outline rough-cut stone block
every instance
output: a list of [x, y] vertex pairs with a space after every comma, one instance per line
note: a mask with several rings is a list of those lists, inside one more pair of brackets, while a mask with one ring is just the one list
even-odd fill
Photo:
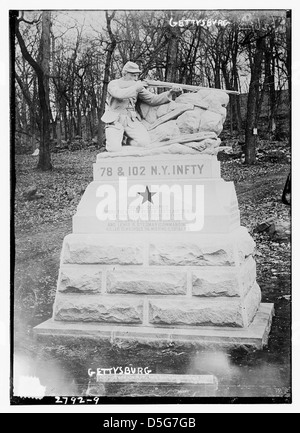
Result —
[[245, 265], [242, 265], [240, 273], [241, 293], [242, 296], [245, 296], [253, 286], [256, 281], [257, 276], [256, 267], [256, 263], [252, 256], [249, 256], [246, 260], [244, 264]]
[[98, 341], [115, 343], [119, 344], [123, 341], [135, 348], [137, 342], [148, 345], [157, 349], [168, 348], [171, 342], [180, 349], [184, 346], [187, 350], [191, 348], [215, 347], [218, 350], [226, 348], [230, 348], [234, 349], [244, 347], [261, 350], [268, 344], [268, 339], [274, 313], [274, 304], [261, 304], [257, 313], [251, 325], [247, 328], [198, 327], [196, 328], [189, 327], [181, 328], [170, 327], [146, 326], [116, 325], [97, 323], [75, 323], [55, 321], [52, 319], [47, 320], [33, 329], [34, 335], [41, 341], [47, 341], [61, 343], [62, 339], [66, 338], [66, 342], [77, 341], [82, 338], [97, 339]]
[[107, 276], [107, 291], [110, 293], [117, 293], [128, 294], [132, 293], [136, 294], [169, 295], [182, 295], [186, 294], [187, 288], [187, 273], [170, 270], [165, 271], [161, 269], [157, 270], [144, 270], [128, 269], [123, 270], [117, 269], [118, 270], [108, 271]]
[[137, 265], [143, 263], [143, 247], [141, 244], [137, 243], [132, 240], [125, 243], [120, 242], [110, 242], [106, 238], [105, 240], [99, 235], [73, 235], [66, 236], [65, 240], [63, 254], [63, 263], [86, 264], [100, 264], [109, 265], [113, 264], [126, 265]]
[[237, 243], [238, 253], [240, 263], [243, 263], [249, 256], [254, 254], [256, 244], [255, 242], [246, 229], [242, 231], [241, 230], [241, 235], [239, 238]]
[[256, 263], [251, 255], [240, 267], [233, 268], [231, 267], [222, 267], [207, 269], [202, 268], [202, 269], [192, 271], [192, 293], [194, 296], [205, 297], [216, 297], [220, 296], [235, 297], [244, 297], [253, 286], [256, 280]]
[[210, 326], [233, 327], [244, 327], [244, 321], [242, 308], [239, 300], [221, 298], [213, 300], [206, 300], [196, 298], [188, 301], [180, 300], [151, 300], [149, 303], [149, 323], [164, 326], [168, 325], [195, 326]]
[[202, 246], [202, 245], [190, 242], [170, 242], [166, 243], [160, 243], [150, 244], [150, 265], [166, 265], [189, 266], [235, 266], [234, 253], [233, 247], [224, 245]]
[[143, 304], [142, 300], [129, 298], [131, 299], [93, 295], [86, 296], [78, 295], [63, 295], [61, 294], [57, 296], [54, 309], [54, 319], [61, 321], [84, 322], [124, 323], [137, 324], [142, 323], [143, 309]]
[[219, 269], [205, 270], [201, 270], [193, 271], [192, 283], [193, 285], [192, 293], [194, 296], [207, 297], [217, 297], [219, 296], [236, 297], [240, 295], [240, 290], [238, 277], [238, 273], [233, 271], [228, 272], [228, 269], [217, 268]]
[[100, 293], [102, 285], [102, 271], [94, 268], [83, 265], [75, 266], [64, 267], [61, 269], [59, 282], [58, 287], [58, 291], [66, 293], [75, 293], [79, 292], [86, 293]]
[[247, 321], [246, 326], [250, 326], [259, 308], [261, 301], [262, 296], [261, 294], [261, 290], [258, 284], [256, 283], [255, 282], [252, 288], [247, 295], [244, 300], [244, 304], [243, 306], [245, 311], [245, 315], [246, 321]]

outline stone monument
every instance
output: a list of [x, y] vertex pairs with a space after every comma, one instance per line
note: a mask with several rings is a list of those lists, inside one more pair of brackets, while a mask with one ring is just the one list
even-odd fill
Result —
[[121, 152], [104, 152], [99, 154], [93, 168], [94, 179], [87, 188], [73, 218], [73, 232], [64, 238], [53, 317], [35, 328], [37, 335], [74, 335], [106, 339], [112, 342], [122, 339], [150, 343], [191, 343], [196, 345], [249, 346], [260, 348], [267, 344], [274, 310], [273, 304], [261, 304], [261, 290], [256, 281], [255, 244], [247, 229], [240, 226], [240, 216], [234, 184], [221, 179], [217, 155], [221, 142], [218, 136], [222, 130], [229, 98], [225, 91], [204, 89], [194, 93], [185, 93], [172, 102], [156, 107], [141, 104], [142, 121], [148, 130], [151, 138], [151, 144], [145, 147], [123, 146]]

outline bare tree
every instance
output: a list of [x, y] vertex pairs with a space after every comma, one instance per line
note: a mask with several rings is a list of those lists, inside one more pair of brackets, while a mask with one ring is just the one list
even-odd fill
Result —
[[[167, 38], [168, 42], [167, 47], [166, 64], [165, 77], [166, 81], [171, 82], [177, 82], [178, 68], [177, 57], [178, 53], [180, 40], [181, 36], [181, 32], [180, 27], [176, 26], [174, 27], [170, 26], [168, 29]], [[176, 22], [177, 22], [180, 16], [180, 12], [177, 11], [172, 13]]]
[[262, 69], [263, 52], [265, 45], [265, 36], [259, 32], [257, 32], [254, 43], [255, 46], [253, 55], [252, 52], [251, 47], [249, 47], [250, 60], [251, 64], [251, 77], [248, 96], [247, 109], [247, 115], [245, 133], [245, 162], [250, 165], [255, 164], [256, 160], [257, 131], [258, 123], [258, 112], [259, 104], [258, 104], [260, 93], [260, 81]]
[[286, 26], [286, 62], [288, 77], [288, 81], [289, 99], [291, 100], [291, 50], [291, 11], [287, 11]]
[[22, 53], [24, 57], [34, 70], [37, 76], [38, 82], [38, 91], [41, 114], [40, 147], [39, 159], [38, 164], [38, 168], [44, 171], [52, 169], [50, 150], [50, 118], [49, 95], [49, 72], [50, 50], [50, 39], [51, 13], [48, 11], [42, 11], [42, 34], [40, 42], [40, 53], [41, 59], [38, 63], [31, 55], [26, 46], [19, 27], [21, 22], [26, 22], [30, 24], [37, 24], [37, 21], [29, 22], [24, 19], [24, 13], [22, 13], [20, 18], [15, 17], [15, 33]]
[[107, 28], [110, 40], [110, 41], [106, 49], [106, 59], [105, 64], [104, 75], [100, 105], [98, 112], [98, 144], [101, 146], [104, 141], [104, 125], [102, 121], [101, 123], [101, 118], [104, 113], [105, 109], [105, 105], [107, 96], [107, 90], [109, 82], [112, 57], [117, 44], [117, 41], [112, 31], [111, 23], [115, 15], [116, 11], [112, 12], [110, 16], [107, 10], [105, 14], [106, 18]]

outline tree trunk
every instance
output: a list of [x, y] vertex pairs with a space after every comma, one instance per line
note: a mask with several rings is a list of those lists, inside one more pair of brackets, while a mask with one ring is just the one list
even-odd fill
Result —
[[141, 57], [141, 48], [142, 44], [140, 40], [140, 36], [139, 31], [140, 30], [136, 24], [133, 28], [135, 43], [135, 50], [134, 61], [136, 62], [140, 60], [142, 60]]
[[275, 39], [275, 29], [272, 29], [272, 33], [270, 37], [270, 49], [268, 53], [268, 64], [267, 62], [269, 76], [268, 81], [268, 89], [269, 101], [270, 111], [269, 132], [272, 137], [276, 132], [276, 113], [277, 109], [276, 104], [276, 99], [275, 76], [275, 65], [274, 53]]
[[270, 83], [269, 87], [270, 93], [270, 130], [272, 134], [272, 135], [276, 134], [277, 122], [277, 118], [276, 120], [277, 114], [276, 91], [275, 86], [275, 62], [273, 58], [272, 60], [272, 70], [270, 78]]
[[56, 120], [56, 132], [57, 142], [57, 146], [60, 147], [62, 146], [62, 142], [61, 133], [62, 133], [61, 128], [61, 121], [60, 114], [58, 114]]
[[73, 118], [73, 111], [69, 109], [68, 126], [69, 135], [68, 136], [68, 141], [71, 142], [72, 142], [74, 136], [73, 125], [74, 125]]
[[34, 110], [31, 110], [30, 115], [30, 121], [31, 139], [31, 148], [33, 152], [36, 150], [36, 121], [35, 114]]
[[[22, 96], [21, 115], [21, 129], [25, 134], [27, 131], [27, 109], [26, 102], [23, 94]], [[26, 144], [26, 136], [23, 134], [22, 133], [21, 140], [21, 144], [24, 145]]]
[[250, 82], [247, 106], [246, 126], [245, 137], [245, 160], [246, 164], [252, 165], [256, 163], [256, 158], [257, 130], [257, 115], [259, 95], [259, 83], [261, 75], [262, 67], [264, 40], [263, 36], [257, 35], [256, 47], [254, 57], [251, 70], [251, 78]]
[[68, 126], [67, 111], [66, 102], [63, 98], [62, 103], [62, 114], [63, 118], [64, 132], [64, 141], [66, 141], [67, 143], [68, 137]]
[[49, 89], [50, 61], [50, 52], [51, 40], [50, 36], [51, 18], [51, 11], [43, 11], [42, 16], [42, 30], [41, 43], [42, 57], [41, 66], [43, 73], [41, 80], [43, 89], [39, 93], [42, 116], [42, 125], [39, 157], [38, 168], [44, 171], [52, 169], [50, 153], [50, 116]]
[[270, 113], [268, 112], [269, 108], [269, 80], [271, 72], [270, 71], [270, 60], [271, 62], [270, 54], [268, 50], [268, 48], [266, 48], [264, 55], [264, 63], [265, 67], [264, 76], [265, 74], [263, 85], [259, 92], [259, 97], [257, 103], [257, 108], [256, 113], [257, 121], [256, 123], [258, 124], [259, 119], [262, 108], [265, 105], [267, 109], [268, 116], [269, 118]]
[[106, 16], [107, 28], [109, 33], [110, 39], [110, 43], [108, 47], [105, 65], [104, 80], [103, 79], [102, 93], [101, 97], [100, 106], [98, 110], [98, 147], [102, 147], [104, 143], [105, 132], [105, 128], [104, 124], [101, 120], [105, 110], [105, 105], [107, 97], [107, 90], [109, 82], [111, 62], [112, 56], [117, 44], [117, 42], [112, 32], [111, 27], [111, 22], [115, 14], [115, 10], [110, 17], [106, 10]]
[[[59, 100], [59, 96], [58, 87], [56, 84], [54, 93], [55, 97], [55, 102], [56, 116], [54, 124], [55, 126], [55, 134], [57, 142], [57, 146], [60, 148], [62, 145], [62, 135], [61, 114], [61, 108]], [[53, 74], [56, 78], [59, 75], [56, 58], [55, 53], [56, 55], [56, 43], [54, 34], [51, 34], [52, 49], [51, 49], [53, 70]], [[58, 78], [58, 82], [59, 84], [59, 80]]]
[[89, 115], [90, 121], [91, 137], [94, 138], [95, 132], [95, 124], [99, 122], [95, 120], [97, 119], [96, 109], [96, 106], [92, 106], [91, 110]]
[[[27, 133], [28, 126], [27, 121], [27, 105], [25, 96], [22, 93], [21, 108], [21, 130], [25, 133], [21, 135], [21, 143], [22, 145], [26, 145], [27, 138], [25, 134], [26, 133]], [[25, 85], [25, 86], [28, 90], [28, 84], [26, 74], [26, 67], [25, 63], [26, 63], [25, 59], [23, 57], [23, 63], [22, 80]]]
[[89, 131], [90, 133], [89, 117], [88, 112], [85, 112], [84, 115], [84, 122], [85, 126], [84, 131], [85, 129], [84, 138], [86, 141], [90, 141], [90, 135]]
[[[239, 122], [237, 118], [238, 117], [236, 113], [237, 112], [236, 107], [236, 97], [239, 95], [230, 95], [229, 106], [230, 126], [231, 135], [233, 134], [233, 130], [236, 128], [237, 129], [239, 134], [240, 134], [240, 126]], [[233, 90], [232, 85], [227, 68], [226, 63], [222, 63], [222, 68], [221, 66], [223, 76], [225, 81], [225, 86], [227, 90]], [[234, 118], [236, 121], [236, 123], [234, 123]]]
[[[45, 94], [42, 89], [39, 89], [39, 94], [41, 109], [42, 124], [40, 142], [40, 149], [39, 156], [38, 169], [41, 169], [43, 171], [51, 170], [52, 168], [50, 153], [50, 118]], [[42, 87], [40, 83], [39, 88]]]
[[[237, 61], [239, 49], [239, 28], [236, 23], [233, 30], [233, 38], [231, 46], [232, 66], [232, 71], [233, 89], [240, 92], [239, 78], [239, 74], [237, 65]], [[233, 99], [233, 114], [235, 121], [235, 126], [237, 130], [239, 135], [241, 135], [242, 129], [241, 103], [239, 95], [234, 95], [232, 99]]]
[[292, 89], [291, 82], [291, 11], [287, 11], [286, 28], [286, 36], [287, 56], [287, 63], [288, 79], [288, 83], [289, 99], [291, 102], [291, 87]]
[[215, 61], [214, 78], [215, 83], [214, 87], [216, 88], [219, 89], [221, 88], [221, 82], [220, 75], [221, 69], [219, 59], [217, 59], [216, 63]]
[[[49, 104], [46, 96], [49, 95], [49, 78], [45, 74], [42, 65], [36, 62], [30, 54], [27, 49], [19, 29], [19, 21], [15, 16], [15, 33], [19, 43], [23, 56], [36, 72], [38, 81], [38, 92], [41, 118], [40, 139], [40, 148], [38, 168], [44, 171], [52, 169], [50, 153], [50, 123]], [[47, 57], [49, 60], [50, 52], [50, 12], [46, 11], [43, 11], [43, 22], [41, 42], [41, 54], [45, 61], [43, 66], [47, 69]]]
[[75, 112], [74, 113], [72, 117], [73, 131], [73, 137], [76, 137], [78, 135], [80, 134], [77, 134], [78, 130], [78, 126], [76, 121]]
[[81, 107], [79, 102], [75, 105], [77, 105], [76, 109], [77, 113], [77, 130], [76, 135], [83, 137], [82, 136], [82, 126], [81, 111]]
[[56, 118], [52, 121], [51, 126], [51, 130], [52, 134], [51, 138], [54, 140], [58, 139], [57, 138], [57, 118]]
[[[165, 78], [166, 82], [177, 82], [177, 74], [178, 70], [177, 59], [179, 39], [181, 34], [179, 26], [173, 27], [170, 26], [168, 30], [169, 32], [168, 39], [167, 54], [167, 58]], [[178, 12], [174, 18], [177, 22], [179, 18]]]
[[[236, 123], [236, 128], [238, 132], [239, 136], [241, 134], [242, 126], [242, 125], [241, 104], [239, 95], [235, 95], [233, 96], [234, 104], [234, 116]], [[234, 90], [239, 91], [239, 79], [236, 58], [233, 62], [233, 72]]]
[[33, 91], [32, 104], [32, 108], [30, 111], [31, 115], [30, 118], [31, 128], [31, 132], [32, 139], [31, 141], [33, 153], [36, 150], [37, 146], [36, 140], [37, 130], [37, 124], [36, 105], [35, 107], [37, 96], [37, 87], [36, 78], [34, 78]]
[[235, 127], [238, 132], [239, 135], [241, 135], [242, 129], [242, 123], [241, 106], [240, 99], [239, 95], [233, 95], [233, 110], [235, 122]]

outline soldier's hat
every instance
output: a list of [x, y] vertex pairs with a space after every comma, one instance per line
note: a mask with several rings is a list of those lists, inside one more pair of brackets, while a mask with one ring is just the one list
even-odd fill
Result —
[[129, 61], [124, 65], [123, 70], [123, 72], [135, 73], [139, 73], [143, 72], [139, 69], [139, 67], [136, 63]]

